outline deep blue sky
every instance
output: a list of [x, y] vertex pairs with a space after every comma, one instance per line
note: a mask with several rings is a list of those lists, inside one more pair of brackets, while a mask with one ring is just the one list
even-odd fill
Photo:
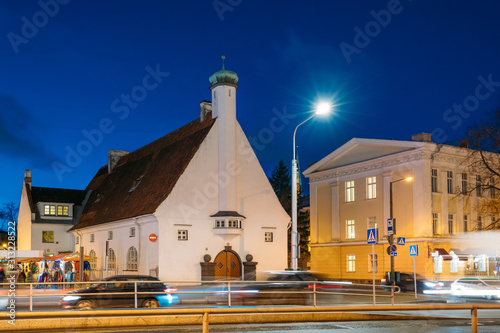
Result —
[[[421, 0], [383, 1], [252, 1], [248, 0], [192, 1], [122, 1], [60, 0], [65, 5], [49, 6], [52, 15], [45, 15], [37, 1], [2, 1], [0, 5], [0, 166], [3, 177], [0, 190], [0, 204], [10, 201], [19, 202], [24, 169], [32, 169], [34, 186], [84, 189], [99, 168], [107, 163], [107, 149], [135, 150], [198, 117], [200, 101], [210, 99], [208, 76], [221, 68], [221, 55], [226, 55], [226, 68], [235, 71], [240, 78], [237, 100], [237, 117], [248, 137], [261, 137], [256, 152], [268, 176], [281, 158], [289, 166], [292, 153], [292, 134], [295, 126], [307, 117], [315, 101], [321, 98], [333, 98], [337, 112], [326, 120], [315, 119], [301, 127], [297, 136], [302, 170], [354, 137], [408, 140], [412, 134], [442, 129], [447, 142], [461, 138], [469, 126], [481, 119], [497, 105], [500, 86], [480, 87], [481, 101], [475, 97], [480, 77], [500, 83], [500, 2], [494, 0], [428, 1]], [[170, 73], [127, 115], [113, 112], [112, 102], [142, 83], [148, 67]], [[103, 119], [108, 119], [112, 128], [71, 171], [57, 177], [52, 166], [54, 162], [66, 164], [67, 148], [75, 149], [86, 139], [82, 132], [95, 130]], [[296, 116], [270, 138], [265, 136], [277, 111]], [[470, 112], [459, 115], [446, 110], [465, 102], [469, 103]], [[339, 45], [356, 47], [356, 41], [359, 48], [347, 59]], [[369, 41], [356, 35], [367, 28], [371, 36]], [[34, 21], [39, 26], [35, 32], [28, 28]], [[374, 22], [377, 14], [383, 25]], [[213, 4], [221, 6], [218, 13]]]

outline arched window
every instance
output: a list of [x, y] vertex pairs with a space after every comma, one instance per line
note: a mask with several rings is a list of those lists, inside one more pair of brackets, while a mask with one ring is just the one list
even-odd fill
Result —
[[138, 256], [137, 249], [133, 246], [129, 248], [127, 255], [127, 270], [138, 270]]
[[116, 256], [114, 250], [111, 248], [109, 248], [108, 257], [108, 270], [115, 269], [116, 269]]
[[89, 254], [89, 256], [93, 257], [95, 257], [89, 260], [90, 264], [91, 270], [95, 270], [97, 266], [97, 262], [96, 253], [94, 250], [91, 250]]

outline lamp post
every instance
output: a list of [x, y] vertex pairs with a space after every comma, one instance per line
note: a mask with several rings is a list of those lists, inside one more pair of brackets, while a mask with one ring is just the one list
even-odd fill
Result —
[[315, 113], [302, 122], [295, 128], [293, 136], [293, 148], [292, 171], [292, 219], [291, 242], [291, 266], [292, 270], [298, 270], [298, 253], [297, 249], [298, 245], [297, 218], [297, 189], [298, 169], [296, 157], [296, 147], [295, 140], [297, 129], [302, 125], [317, 115], [321, 115], [328, 114], [331, 109], [331, 105], [328, 103], [320, 103], [316, 108]]
[[[412, 181], [414, 179], [410, 176], [405, 178], [404, 178], [393, 181], [390, 182], [390, 219], [393, 220], [393, 234], [387, 236], [389, 244], [389, 248], [394, 242], [394, 235], [396, 232], [396, 224], [393, 218], [393, 184], [404, 180], [408, 182]], [[391, 273], [392, 285], [395, 285], [395, 273], [394, 260], [394, 256], [391, 255]]]

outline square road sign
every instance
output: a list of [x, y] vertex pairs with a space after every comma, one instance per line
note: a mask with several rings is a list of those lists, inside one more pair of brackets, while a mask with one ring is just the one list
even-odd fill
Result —
[[410, 245], [409, 248], [409, 252], [410, 256], [418, 256], [418, 245]]

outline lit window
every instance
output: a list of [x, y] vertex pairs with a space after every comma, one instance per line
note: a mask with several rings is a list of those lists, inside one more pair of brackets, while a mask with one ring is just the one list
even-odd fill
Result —
[[94, 250], [91, 250], [89, 254], [89, 256], [94, 257], [92, 258], [91, 258], [89, 262], [90, 262], [90, 266], [92, 270], [95, 270], [97, 266], [97, 259], [96, 254]]
[[44, 215], [50, 215], [55, 216], [56, 214], [56, 206], [54, 205], [45, 205], [44, 208]]
[[347, 239], [354, 239], [355, 237], [355, 221], [353, 220], [348, 220], [346, 221], [347, 229]]
[[265, 242], [273, 242], [273, 232], [265, 232]]
[[376, 217], [369, 217], [368, 220], [368, 229], [377, 229], [377, 222]]
[[448, 231], [450, 235], [453, 235], [453, 229], [454, 219], [454, 215], [452, 214], [448, 214]]
[[69, 216], [69, 206], [63, 205], [58, 205], [57, 208], [57, 215], [60, 216]]
[[468, 231], [468, 215], [464, 215], [463, 218], [463, 231], [466, 232]]
[[108, 240], [112, 240], [113, 238], [113, 231], [108, 231]]
[[354, 181], [348, 181], [345, 183], [346, 189], [346, 202], [353, 202], [355, 197], [354, 194]]
[[438, 213], [432, 213], [432, 225], [433, 235], [437, 235], [438, 233], [438, 219], [439, 217]]
[[108, 269], [116, 269], [116, 256], [114, 250], [111, 248], [109, 248], [108, 253]]
[[129, 237], [135, 237], [135, 227], [131, 227], [129, 230]]
[[432, 192], [438, 192], [438, 170], [436, 169], [432, 169], [431, 172], [431, 188]]
[[90, 242], [94, 242], [95, 239], [94, 234], [90, 234]]
[[368, 272], [373, 272], [373, 267], [375, 270], [375, 272], [378, 272], [378, 261], [377, 254], [368, 254]]
[[367, 199], [375, 199], [376, 197], [376, 178], [375, 176], [373, 177], [367, 177]]
[[458, 266], [459, 260], [458, 256], [454, 255], [453, 254], [452, 259], [450, 262], [450, 273], [458, 273]]
[[178, 230], [178, 240], [188, 240], [188, 230]]
[[347, 255], [347, 272], [355, 272], [355, 256], [354, 254], [351, 254]]
[[451, 171], [447, 171], [447, 192], [450, 194], [454, 193], [453, 192], [453, 172]]
[[441, 256], [436, 256], [438, 257], [434, 257], [434, 273], [442, 273], [443, 259], [443, 257]]
[[127, 253], [127, 270], [138, 270], [138, 256], [137, 249], [134, 247], [130, 247]]
[[54, 243], [54, 232], [52, 231], [42, 231], [42, 243]]

